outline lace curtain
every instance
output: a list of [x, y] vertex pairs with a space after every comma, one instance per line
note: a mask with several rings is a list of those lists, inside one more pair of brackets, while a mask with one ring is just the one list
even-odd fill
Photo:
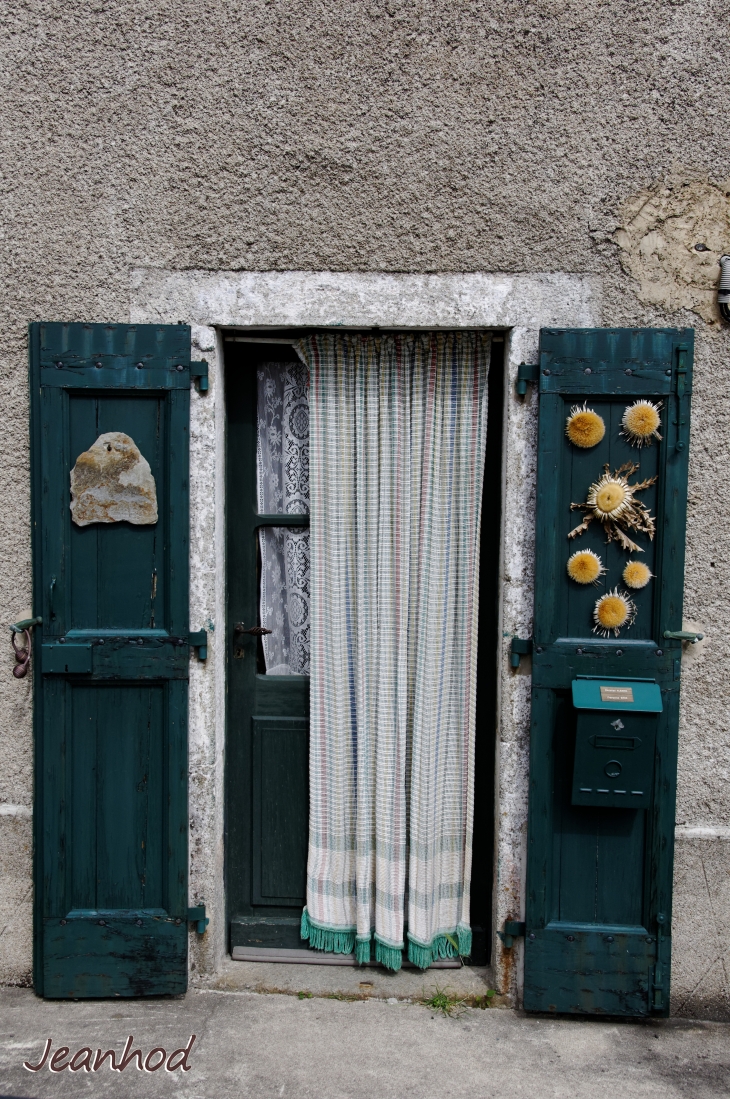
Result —
[[[308, 370], [301, 362], [270, 362], [258, 366], [257, 451], [258, 513], [309, 514], [309, 425]], [[310, 592], [310, 541], [308, 528], [266, 527], [259, 531], [261, 559], [260, 622], [273, 632], [262, 639], [266, 670], [268, 675], [309, 674]]]

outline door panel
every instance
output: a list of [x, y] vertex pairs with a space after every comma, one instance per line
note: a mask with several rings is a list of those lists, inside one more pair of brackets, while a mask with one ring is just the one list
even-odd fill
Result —
[[[524, 1003], [526, 1010], [635, 1015], [668, 1014], [672, 871], [681, 641], [664, 635], [681, 629], [692, 341], [692, 330], [543, 330], [541, 334], [539, 374], [539, 424], [536, 580], [533, 654]], [[577, 718], [570, 687], [579, 676], [647, 680], [660, 686], [662, 713], [627, 716], [620, 728], [637, 735], [650, 748], [648, 809], [574, 804], [573, 779]], [[654, 577], [645, 588], [629, 592], [637, 607], [635, 624], [606, 639], [592, 632], [595, 599], [615, 586], [626, 591], [621, 575], [629, 554], [607, 539], [598, 521], [571, 542], [567, 537], [582, 515], [569, 505], [585, 501], [589, 485], [600, 477], [606, 464], [612, 472], [628, 462], [639, 465], [629, 482], [658, 477], [639, 497], [657, 519], [657, 537], [629, 532], [644, 552], [632, 554], [646, 563]], [[661, 402], [662, 440], [638, 449], [619, 433], [624, 409], [638, 397]], [[585, 401], [603, 417], [607, 428], [602, 442], [589, 449], [576, 448], [566, 439], [565, 424], [572, 407]], [[567, 558], [578, 549], [591, 549], [600, 556], [607, 571], [596, 586], [579, 586], [566, 575]]]
[[[177, 994], [187, 987], [187, 757], [188, 593], [188, 437], [191, 334], [187, 326], [153, 326], [32, 324], [31, 345], [35, 607], [44, 619], [35, 654], [36, 790], [36, 989], [48, 998]], [[70, 472], [79, 456], [109, 430], [132, 437], [156, 480], [158, 522], [142, 527], [119, 521], [78, 527], [70, 513]]]
[[261, 528], [308, 528], [308, 514], [258, 514], [256, 468], [257, 440], [257, 364], [265, 362], [300, 362], [292, 347], [261, 345], [242, 349], [227, 345], [228, 474], [228, 602], [229, 682], [227, 800], [227, 882], [232, 946], [266, 946], [301, 950], [306, 948], [299, 935], [301, 910], [306, 902], [306, 868], [308, 833], [308, 771], [309, 677], [302, 675], [266, 674], [261, 641], [256, 636], [235, 630], [260, 626]]
[[253, 732], [253, 903], [290, 906], [300, 910], [306, 892], [306, 873], [308, 822], [308, 722], [306, 718], [268, 718], [260, 716], [252, 718]]

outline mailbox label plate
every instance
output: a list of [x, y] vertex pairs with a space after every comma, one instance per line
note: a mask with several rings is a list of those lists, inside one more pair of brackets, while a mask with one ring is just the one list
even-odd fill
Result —
[[574, 707], [579, 710], [605, 710], [653, 713], [661, 713], [663, 708], [661, 690], [657, 682], [651, 679], [584, 676], [578, 676], [572, 682], [572, 695]]
[[632, 687], [623, 687], [600, 685], [600, 691], [601, 701], [606, 702], [634, 702], [634, 695]]

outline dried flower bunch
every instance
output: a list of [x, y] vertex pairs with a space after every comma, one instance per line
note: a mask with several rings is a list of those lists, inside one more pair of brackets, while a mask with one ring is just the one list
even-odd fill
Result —
[[574, 553], [567, 562], [567, 571], [570, 578], [580, 584], [596, 584], [601, 576], [607, 571], [603, 565], [600, 557], [593, 550], [582, 550]]
[[602, 417], [584, 403], [583, 406], [576, 405], [571, 408], [566, 424], [565, 433], [571, 443], [580, 448], [592, 448], [602, 440], [605, 434], [605, 423]]
[[637, 609], [630, 596], [626, 593], [619, 592], [618, 587], [599, 597], [595, 604], [593, 616], [595, 624], [592, 631], [601, 635], [607, 639], [613, 631], [614, 636], [618, 637], [622, 626], [631, 627], [636, 616]]
[[608, 542], [615, 541], [629, 552], [644, 552], [625, 532], [628, 528], [646, 533], [653, 539], [655, 532], [655, 521], [644, 504], [635, 498], [636, 493], [647, 488], [656, 482], [656, 476], [635, 484], [629, 484], [628, 478], [640, 467], [630, 461], [611, 474], [608, 465], [604, 466], [604, 475], [590, 486], [585, 503], [577, 504], [571, 502], [571, 509], [580, 509], [586, 512], [581, 523], [568, 534], [570, 540], [582, 534], [595, 517], [601, 523], [607, 536]]
[[650, 571], [647, 565], [640, 561], [630, 560], [626, 565], [623, 571], [623, 579], [627, 587], [637, 590], [645, 587], [649, 582], [653, 575]]
[[653, 438], [661, 439], [658, 429], [662, 425], [659, 413], [662, 406], [662, 402], [654, 404], [646, 399], [638, 400], [632, 405], [626, 407], [622, 419], [622, 428], [620, 434], [626, 438], [632, 445], [639, 447], [651, 444]]

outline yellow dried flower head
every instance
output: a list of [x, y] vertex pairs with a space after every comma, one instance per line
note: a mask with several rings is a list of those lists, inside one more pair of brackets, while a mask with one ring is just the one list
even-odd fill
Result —
[[593, 615], [595, 623], [593, 631], [607, 638], [612, 631], [617, 638], [623, 626], [631, 627], [636, 615], [636, 607], [628, 594], [619, 592], [617, 588], [601, 596], [596, 602]]
[[653, 575], [650, 571], [647, 565], [642, 562], [632, 560], [627, 563], [623, 572], [623, 579], [627, 586], [633, 589], [640, 589], [646, 586]]
[[596, 583], [600, 576], [606, 571], [599, 556], [591, 550], [585, 550], [574, 553], [567, 562], [567, 570], [569, 577], [578, 583], [583, 584]]
[[571, 443], [581, 448], [591, 448], [598, 444], [603, 438], [605, 434], [605, 423], [602, 417], [585, 404], [581, 407], [577, 405], [572, 407], [566, 423], [566, 434]]
[[608, 465], [604, 465], [604, 473], [599, 480], [590, 485], [585, 504], [571, 503], [571, 510], [578, 509], [586, 513], [581, 523], [567, 534], [572, 539], [582, 534], [595, 518], [601, 523], [609, 541], [615, 541], [631, 553], [644, 551], [624, 533], [628, 529], [643, 531], [653, 540], [655, 532], [655, 521], [644, 504], [636, 498], [636, 493], [644, 490], [656, 482], [657, 476], [630, 485], [628, 478], [639, 468], [637, 464], [628, 462], [610, 474]]
[[626, 407], [622, 419], [622, 428], [620, 433], [633, 445], [640, 447], [644, 445], [650, 445], [654, 437], [661, 440], [661, 436], [658, 431], [661, 421], [659, 413], [662, 403], [654, 404], [646, 399], [636, 401], [633, 405]]
[[592, 507], [598, 518], [617, 518], [626, 510], [627, 500], [627, 488], [623, 478], [612, 477], [605, 473], [599, 481], [592, 485], [586, 502]]

